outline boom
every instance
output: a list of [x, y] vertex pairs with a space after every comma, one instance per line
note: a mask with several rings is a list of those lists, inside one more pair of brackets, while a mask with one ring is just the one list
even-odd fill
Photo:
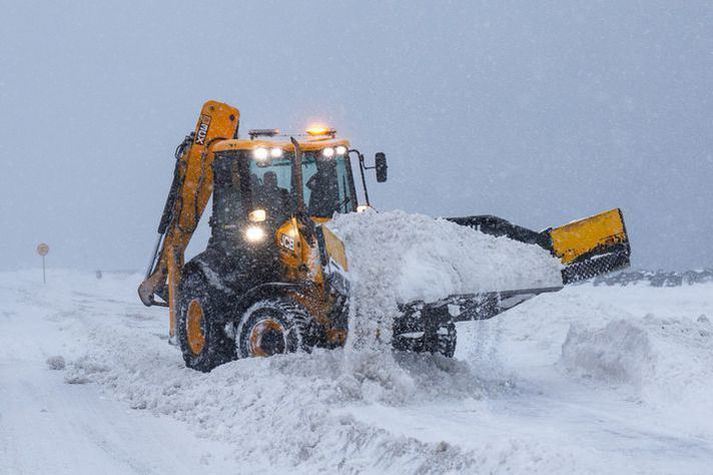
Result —
[[[141, 301], [147, 306], [156, 305], [167, 306], [174, 297], [184, 259], [184, 252], [193, 234], [213, 190], [213, 174], [212, 165], [214, 157], [212, 147], [217, 141], [237, 137], [240, 113], [238, 109], [215, 101], [209, 101], [204, 104], [195, 129], [178, 148], [176, 152], [176, 163], [173, 180], [158, 229], [158, 238], [145, 278], [138, 290]], [[173, 310], [175, 306], [171, 305], [171, 320], [174, 320]], [[157, 294], [164, 302], [154, 300]]]

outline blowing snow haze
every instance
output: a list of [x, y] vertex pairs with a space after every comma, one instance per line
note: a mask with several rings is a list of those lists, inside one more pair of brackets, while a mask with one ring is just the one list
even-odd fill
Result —
[[385, 185], [370, 184], [370, 193], [377, 208], [441, 215], [494, 214], [531, 228], [544, 228], [618, 206], [625, 211], [636, 267], [679, 269], [713, 266], [713, 191], [713, 3], [701, 2], [423, 2], [308, 2], [177, 3], [3, 2], [0, 35], [0, 155], [4, 169], [0, 177], [1, 269], [39, 265], [34, 246], [41, 240], [50, 243], [49, 263], [54, 266], [136, 270], [146, 264], [173, 171], [173, 149], [195, 125], [200, 107], [207, 98], [227, 102], [241, 109], [241, 131], [268, 126], [297, 131], [315, 120], [330, 124], [370, 157], [378, 150], [389, 156], [390, 178]]

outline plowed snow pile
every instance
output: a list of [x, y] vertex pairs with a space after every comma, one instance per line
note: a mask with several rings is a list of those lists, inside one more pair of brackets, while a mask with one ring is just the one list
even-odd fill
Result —
[[592, 327], [591, 322], [571, 325], [562, 347], [560, 362], [569, 373], [588, 380], [614, 386], [622, 385], [634, 388], [636, 395], [652, 404], [677, 406], [681, 412], [691, 414], [688, 408], [695, 407], [696, 426], [713, 427], [713, 392], [710, 382], [713, 377], [713, 328], [708, 318], [704, 314], [692, 319], [679, 316], [661, 318], [649, 313], [642, 318], [615, 319], [600, 328]]
[[649, 336], [645, 329], [626, 320], [615, 320], [610, 322], [603, 329], [589, 329], [576, 325], [572, 326], [562, 347], [562, 361], [568, 369], [589, 378], [594, 378], [607, 382], [617, 383], [621, 382], [641, 384], [653, 371], [655, 357]]
[[379, 213], [370, 211], [362, 213], [339, 215], [328, 226], [346, 241], [352, 271], [359, 282], [379, 281], [399, 303], [415, 300], [434, 301], [452, 294], [485, 291], [558, 286], [562, 285], [559, 262], [539, 246], [521, 243], [504, 237], [494, 237], [443, 219], [434, 219], [424, 215], [396, 211]]
[[450, 295], [490, 291], [562, 286], [560, 263], [547, 252], [538, 246], [525, 244], [503, 237], [494, 237], [443, 219], [434, 219], [427, 216], [396, 211], [380, 213], [369, 211], [337, 216], [328, 226], [345, 241], [353, 284], [350, 346], [359, 348], [365, 345], [378, 328], [382, 344], [387, 345], [390, 340], [392, 319], [397, 311], [397, 304], [418, 300], [432, 302]]

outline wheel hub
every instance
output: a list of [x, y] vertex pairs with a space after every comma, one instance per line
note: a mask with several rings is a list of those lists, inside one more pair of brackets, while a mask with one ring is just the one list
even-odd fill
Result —
[[188, 304], [186, 323], [186, 331], [189, 348], [194, 355], [199, 355], [204, 349], [206, 341], [203, 326], [204, 313], [203, 308], [198, 299], [194, 299]]
[[251, 356], [270, 356], [276, 354], [284, 353], [287, 345], [284, 326], [279, 322], [272, 319], [265, 319], [256, 323], [251, 330], [249, 337], [250, 350]]

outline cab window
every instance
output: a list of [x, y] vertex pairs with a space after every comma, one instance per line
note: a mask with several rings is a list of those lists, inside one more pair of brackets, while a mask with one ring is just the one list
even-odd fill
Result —
[[282, 158], [269, 160], [269, 163], [263, 164], [255, 160], [249, 160], [250, 185], [252, 197], [253, 208], [260, 208], [265, 210], [269, 220], [280, 221], [289, 216], [294, 208], [292, 194], [292, 162], [291, 157], [286, 156]]
[[303, 166], [304, 200], [309, 216], [331, 218], [335, 212], [345, 213], [353, 210], [354, 199], [350, 185], [350, 177], [347, 169], [348, 163], [344, 157], [324, 158], [318, 153], [311, 152], [303, 154]]

